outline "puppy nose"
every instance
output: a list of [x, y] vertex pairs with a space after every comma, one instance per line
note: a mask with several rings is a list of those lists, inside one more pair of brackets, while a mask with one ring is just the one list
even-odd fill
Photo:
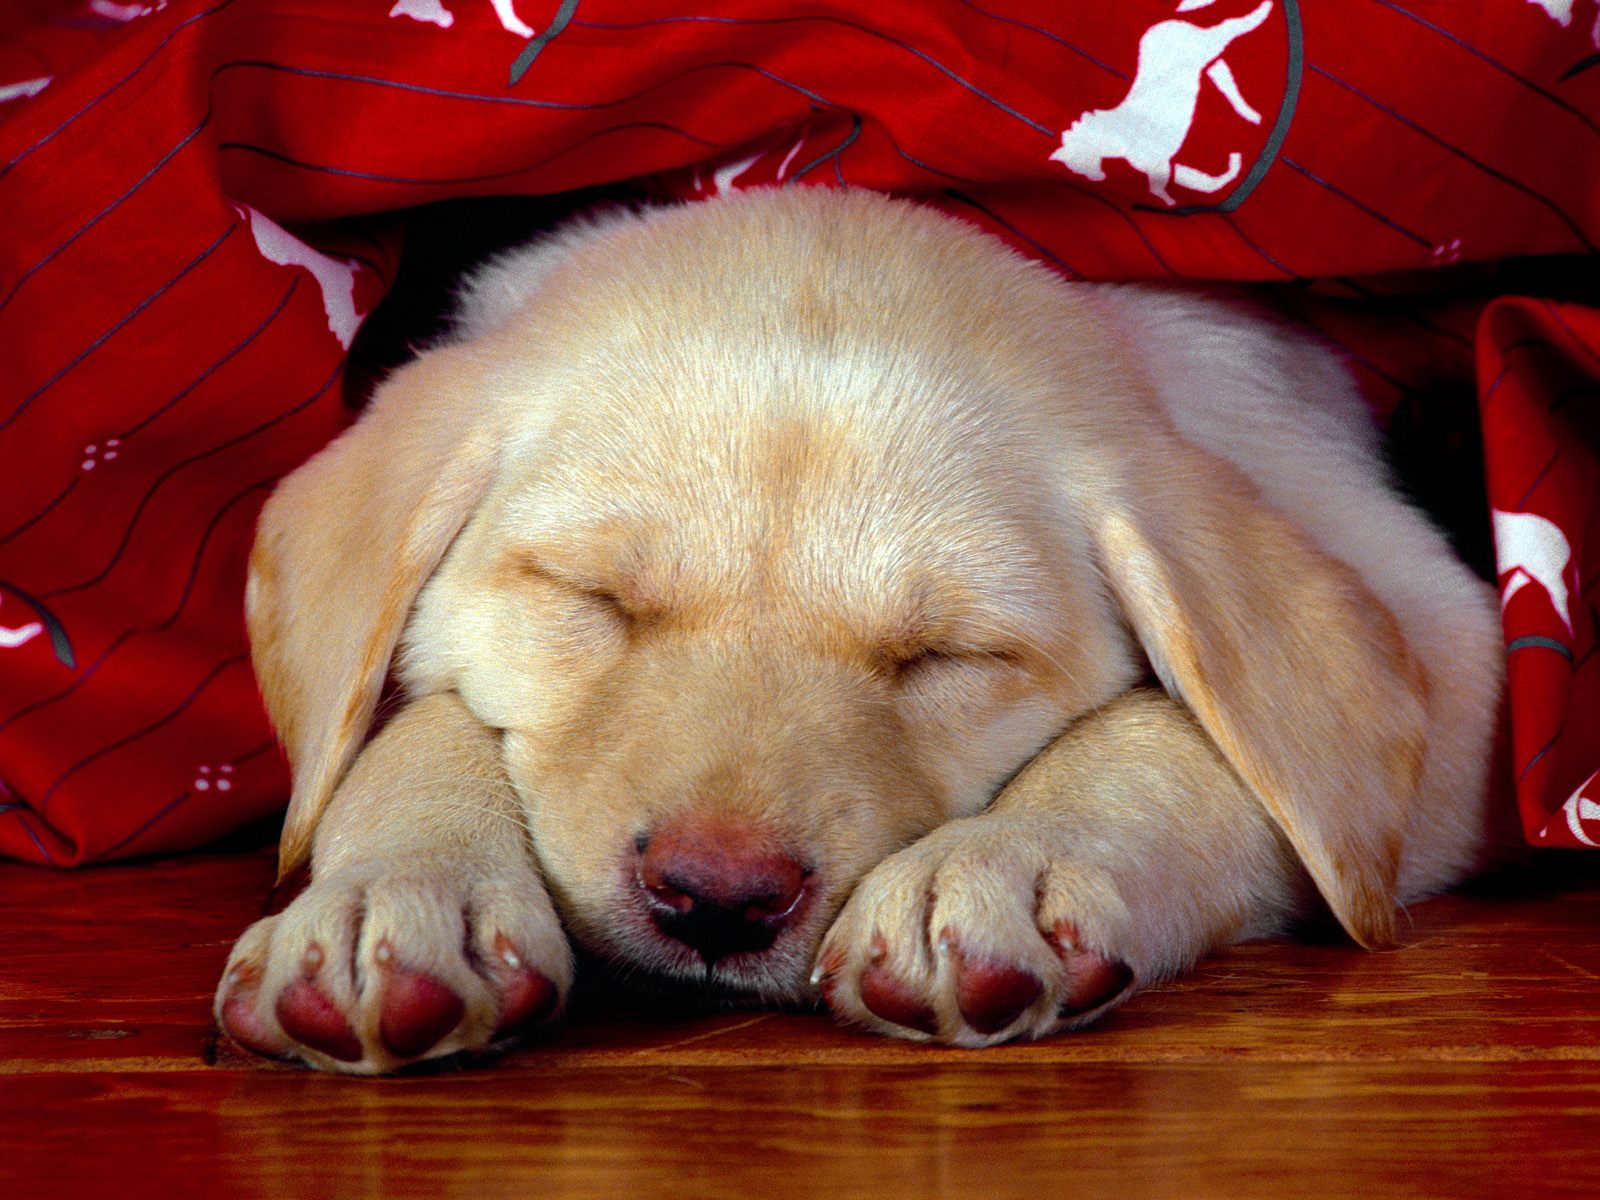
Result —
[[697, 951], [708, 966], [730, 955], [766, 950], [799, 911], [810, 871], [754, 828], [733, 823], [682, 819], [668, 823], [635, 843], [640, 852], [637, 880], [650, 914], [660, 931]]

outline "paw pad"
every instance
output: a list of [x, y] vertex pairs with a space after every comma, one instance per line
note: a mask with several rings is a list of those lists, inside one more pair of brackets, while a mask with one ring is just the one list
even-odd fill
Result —
[[358, 1062], [364, 1057], [364, 1050], [343, 1014], [308, 978], [292, 982], [280, 995], [274, 1010], [280, 1026], [295, 1041], [343, 1062]]
[[239, 966], [230, 971], [225, 982], [227, 991], [219, 1012], [219, 1023], [224, 1033], [241, 1048], [258, 1056], [282, 1061], [289, 1059], [289, 1046], [258, 1016], [257, 1001], [260, 981], [258, 971], [246, 966]]
[[559, 999], [556, 985], [540, 972], [528, 966], [503, 933], [495, 941], [496, 961], [493, 968], [500, 991], [500, 1012], [493, 1036], [496, 1040], [512, 1036], [546, 1020], [555, 1012]]
[[465, 1012], [464, 1002], [454, 991], [430, 975], [399, 968], [389, 970], [384, 993], [378, 1034], [385, 1048], [397, 1058], [413, 1058], [421, 1055], [433, 1047], [459, 1024]]
[[1069, 922], [1061, 922], [1047, 939], [1061, 958], [1067, 980], [1058, 1014], [1064, 1018], [1091, 1012], [1117, 997], [1133, 983], [1133, 971], [1126, 963], [1080, 948], [1077, 930]]
[[865, 1007], [883, 1020], [931, 1035], [938, 1032], [937, 1016], [920, 995], [891, 972], [887, 965], [887, 947], [881, 935], [873, 939], [869, 954], [869, 964], [860, 977], [859, 986], [860, 998]]
[[962, 1017], [971, 1028], [985, 1035], [997, 1033], [1009, 1026], [1039, 999], [1045, 985], [1029, 971], [1007, 964], [965, 957], [956, 950], [956, 1001]]
[[1092, 953], [1079, 953], [1065, 963], [1068, 984], [1060, 1009], [1062, 1017], [1076, 1016], [1093, 1011], [1114, 999], [1127, 989], [1133, 980], [1133, 971], [1127, 964]]

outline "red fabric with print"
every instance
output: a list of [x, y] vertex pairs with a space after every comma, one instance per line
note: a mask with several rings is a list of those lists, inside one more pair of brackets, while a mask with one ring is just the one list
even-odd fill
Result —
[[1488, 265], [1522, 255], [1594, 255], [1600, 232], [1600, 79], [1593, 5], [1519, 0], [1448, 6], [1412, 0], [1146, 0], [1064, 6], [1037, 0], [879, 0], [871, 5], [643, 0], [96, 0], [54, 6], [55, 24], [0, 23], [0, 581], [0, 854], [64, 865], [198, 845], [281, 807], [288, 783], [250, 675], [240, 601], [251, 525], [270, 486], [348, 422], [341, 377], [350, 336], [390, 286], [397, 260], [386, 213], [450, 197], [552, 193], [630, 179], [682, 197], [777, 181], [870, 187], [920, 196], [1078, 277], [1276, 281], [1288, 312], [1346, 349], [1380, 418], [1469, 413], [1477, 379], [1510, 656], [1511, 762], [1527, 836], [1541, 846], [1600, 843], [1600, 695], [1595, 602], [1600, 315], [1567, 292], [1594, 264], [1580, 257], [1543, 273], [1554, 292], [1499, 297], [1523, 275]]

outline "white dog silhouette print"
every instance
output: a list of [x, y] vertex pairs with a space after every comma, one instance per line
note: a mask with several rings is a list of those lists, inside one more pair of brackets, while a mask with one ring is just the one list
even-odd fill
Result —
[[1553, 609], [1569, 633], [1573, 630], [1565, 572], [1571, 560], [1571, 548], [1561, 529], [1548, 519], [1531, 513], [1511, 512], [1495, 509], [1493, 513], [1493, 535], [1496, 546], [1500, 573], [1506, 576], [1502, 591], [1502, 609], [1515, 594], [1530, 583], [1536, 584], [1545, 591]]
[[45, 76], [13, 83], [0, 85], [0, 104], [36, 95], [53, 81], [53, 76]]
[[[1170, 183], [1211, 194], [1235, 180], [1242, 164], [1239, 152], [1231, 152], [1226, 172], [1216, 176], [1174, 161], [1189, 133], [1196, 112], [1202, 76], [1211, 80], [1238, 115], [1251, 124], [1260, 125], [1262, 115], [1246, 102], [1222, 54], [1233, 41], [1261, 26], [1272, 12], [1273, 0], [1266, 0], [1246, 15], [1203, 27], [1179, 18], [1158, 22], [1141, 35], [1135, 80], [1116, 108], [1086, 111], [1062, 135], [1060, 147], [1049, 156], [1075, 173], [1095, 181], [1104, 180], [1103, 161], [1120, 157], [1148, 178], [1150, 192], [1168, 206], [1176, 203], [1167, 190]], [[1183, 0], [1175, 10], [1181, 14], [1209, 6], [1215, 0]]]
[[1579, 843], [1592, 847], [1600, 847], [1600, 842], [1590, 837], [1584, 827], [1584, 822], [1600, 822], [1600, 804], [1583, 794], [1594, 786], [1600, 778], [1593, 775], [1568, 798], [1561, 809], [1569, 829]]
[[330, 331], [348, 351], [365, 314], [357, 312], [354, 298], [356, 263], [352, 260], [342, 261], [322, 253], [298, 239], [260, 212], [244, 205], [234, 204], [234, 208], [247, 223], [259, 250], [264, 257], [277, 264], [303, 267], [311, 272], [319, 286]]
[[43, 625], [38, 622], [31, 622], [20, 627], [12, 627], [0, 625], [0, 649], [14, 649], [26, 644], [43, 631]]
[[[441, 0], [397, 0], [387, 15], [392, 18], [407, 17], [420, 22], [430, 23], [442, 28], [450, 28], [454, 22], [454, 15]], [[513, 0], [491, 0], [495, 14], [503, 29], [526, 39], [534, 37], [536, 31], [522, 20], [515, 11]]]
[[[1574, 0], [1528, 0], [1528, 2], [1537, 5], [1551, 18], [1564, 28], [1571, 27], [1574, 14]], [[1596, 47], [1600, 49], [1600, 12], [1597, 12], [1590, 30], [1590, 39]]]
[[124, 23], [165, 10], [168, 5], [168, 0], [156, 0], [152, 3], [119, 3], [114, 0], [89, 0], [87, 7], [92, 14], [104, 18]]

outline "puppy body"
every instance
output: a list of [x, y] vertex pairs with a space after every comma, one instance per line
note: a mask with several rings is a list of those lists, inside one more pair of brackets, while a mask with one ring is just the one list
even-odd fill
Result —
[[[1230, 938], [1275, 932], [1319, 892], [1358, 941], [1389, 944], [1396, 902], [1456, 881], [1485, 846], [1484, 779], [1500, 674], [1494, 596], [1387, 487], [1357, 397], [1332, 356], [1266, 323], [1205, 301], [1139, 288], [1071, 285], [947, 217], [879, 196], [806, 190], [762, 193], [584, 223], [490, 265], [469, 283], [457, 336], [396, 375], [358, 425], [284, 485], [264, 514], [249, 593], [252, 634], [265, 696], [297, 771], [284, 865], [315, 849], [313, 886], [293, 907], [242, 938], [217, 1002], [225, 1026], [255, 1048], [364, 1072], [489, 1041], [539, 986], [564, 994], [572, 963], [544, 895], [585, 945], [645, 969], [770, 998], [803, 998], [815, 978], [836, 1010], [888, 1031], [975, 1044], [1081, 1023]], [[675, 882], [687, 874], [767, 889], [717, 906], [773, 936], [757, 951], [672, 934], [698, 900]], [[362, 752], [380, 684], [395, 648], [412, 708]], [[479, 744], [471, 769], [451, 771], [415, 746]]]

